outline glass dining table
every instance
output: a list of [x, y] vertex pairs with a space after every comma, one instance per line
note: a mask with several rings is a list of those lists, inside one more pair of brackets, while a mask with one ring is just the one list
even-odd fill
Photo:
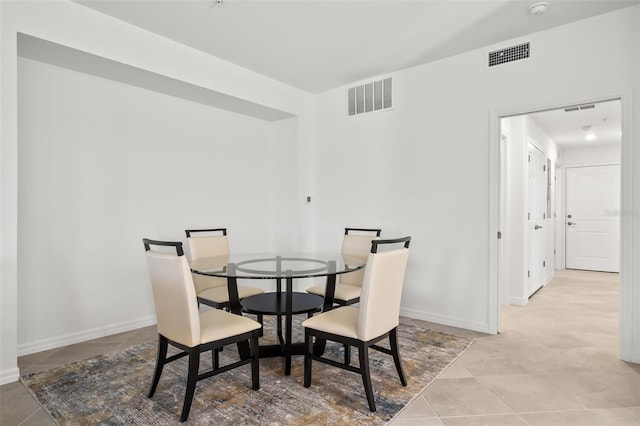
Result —
[[[190, 265], [192, 273], [227, 278], [231, 312], [240, 315], [244, 312], [260, 316], [269, 315], [277, 316], [278, 345], [260, 345], [260, 357], [283, 357], [285, 376], [291, 373], [291, 355], [304, 355], [304, 342], [292, 343], [293, 316], [300, 314], [311, 315], [315, 312], [332, 310], [337, 275], [355, 271], [365, 266], [365, 260], [339, 254], [323, 253], [318, 254], [296, 253], [278, 253], [276, 254], [245, 254], [203, 258], [192, 261]], [[239, 301], [237, 283], [239, 279], [257, 279], [276, 280], [276, 291], [250, 296]], [[326, 277], [325, 297], [306, 293], [293, 291], [293, 279]], [[250, 357], [248, 343], [238, 344], [239, 355], [243, 358]], [[325, 341], [315, 341], [314, 353], [320, 354], [324, 351]], [[283, 316], [285, 320], [284, 333], [282, 326]]]

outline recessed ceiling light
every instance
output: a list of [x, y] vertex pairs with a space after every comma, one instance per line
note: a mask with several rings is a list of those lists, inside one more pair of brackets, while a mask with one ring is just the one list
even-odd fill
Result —
[[596, 135], [592, 133], [590, 133], [585, 136], [585, 138], [586, 140], [591, 141], [596, 139]]
[[529, 7], [528, 12], [532, 15], [539, 15], [544, 14], [547, 10], [549, 6], [549, 2], [538, 2]]

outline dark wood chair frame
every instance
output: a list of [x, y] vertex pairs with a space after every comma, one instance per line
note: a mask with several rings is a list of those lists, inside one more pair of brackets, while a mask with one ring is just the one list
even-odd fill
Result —
[[[219, 303], [206, 299], [198, 297], [198, 302], [211, 307], [236, 313], [232, 308], [233, 301], [236, 300], [237, 310], [240, 309], [239, 301], [241, 300], [238, 295], [237, 281], [234, 280], [235, 286], [230, 286], [228, 283], [229, 298], [229, 302]], [[207, 232], [222, 232], [222, 236], [227, 236], [227, 228], [212, 228], [210, 229], [195, 229], [185, 230], [186, 237], [190, 238], [192, 233]], [[257, 321], [262, 325], [264, 324], [263, 315], [257, 315]], [[260, 330], [260, 336], [264, 335], [262, 327]]]
[[[148, 396], [150, 399], [155, 394], [164, 366], [169, 363], [184, 357], [189, 356], [187, 383], [184, 401], [180, 421], [183, 422], [187, 420], [195, 391], [196, 382], [217, 375], [243, 365], [251, 363], [252, 389], [257, 391], [260, 387], [259, 374], [259, 361], [258, 340], [260, 328], [252, 331], [223, 339], [198, 345], [192, 348], [171, 340], [159, 333], [158, 347], [155, 370]], [[224, 346], [235, 343], [239, 344], [249, 342], [250, 357], [221, 367], [218, 361], [218, 352]], [[151, 245], [175, 247], [179, 257], [184, 255], [181, 242], [172, 242], [143, 239], [143, 243], [146, 251], [150, 250]], [[213, 358], [213, 369], [199, 375], [200, 354], [211, 350]], [[181, 350], [181, 352], [167, 358], [168, 346], [169, 344]]]
[[[214, 301], [198, 297], [198, 302], [208, 306], [213, 307], [217, 309], [221, 309], [228, 310], [230, 309], [231, 302], [218, 303]], [[210, 229], [195, 229], [185, 230], [186, 236], [188, 238], [190, 238], [192, 233], [200, 233], [221, 232], [223, 236], [227, 236], [227, 228], [214, 228]]]
[[[325, 292], [325, 306], [323, 310], [324, 311], [330, 310], [333, 306], [349, 306], [354, 304], [359, 303], [360, 299], [359, 297], [347, 300], [337, 299], [335, 297], [329, 298], [326, 296], [327, 290]], [[344, 235], [348, 235], [351, 231], [360, 232], [370, 233], [374, 233], [376, 237], [380, 237], [382, 229], [376, 228], [358, 228], [346, 227]], [[351, 352], [349, 346], [344, 345], [344, 354], [345, 364], [350, 364], [351, 356]], [[329, 299], [332, 302], [328, 303]], [[335, 289], [335, 283], [333, 288]]]
[[[375, 233], [376, 238], [381, 236], [382, 229], [374, 228], [352, 228], [346, 227], [344, 235], [349, 235], [350, 231], [363, 232], [367, 232]], [[347, 300], [333, 299], [333, 304], [341, 306], [347, 306], [355, 304], [359, 302], [359, 297]]]
[[[368, 350], [370, 348], [392, 356], [402, 385], [407, 387], [407, 383], [402, 366], [397, 341], [397, 327], [382, 335], [368, 341], [364, 341], [305, 327], [304, 383], [304, 387], [311, 387], [312, 361], [317, 361], [349, 371], [357, 373], [361, 375], [369, 407], [372, 412], [376, 411], [375, 403], [371, 381]], [[350, 365], [345, 353], [345, 362], [343, 363], [322, 356], [316, 348], [314, 352], [313, 338], [332, 341], [340, 343], [347, 347], [354, 346], [358, 348], [359, 360], [359, 367]], [[409, 247], [411, 237], [405, 237], [396, 239], [376, 240], [372, 241], [371, 253], [377, 253], [378, 245], [403, 243], [405, 248]], [[381, 347], [375, 344], [388, 337], [390, 348]]]

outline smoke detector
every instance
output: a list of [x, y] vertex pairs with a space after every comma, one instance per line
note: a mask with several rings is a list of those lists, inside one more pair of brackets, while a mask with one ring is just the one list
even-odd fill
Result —
[[536, 15], [540, 15], [544, 14], [547, 10], [549, 6], [549, 2], [538, 2], [540, 3], [536, 3], [529, 7], [528, 11], [531, 15], [535, 16]]

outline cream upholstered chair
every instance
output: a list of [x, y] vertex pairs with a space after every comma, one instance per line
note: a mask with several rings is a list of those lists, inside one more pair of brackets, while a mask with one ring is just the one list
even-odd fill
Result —
[[[363, 228], [345, 228], [345, 231], [341, 253], [342, 255], [361, 259], [366, 261], [371, 248], [371, 242], [379, 237], [382, 231], [381, 229]], [[364, 268], [350, 273], [340, 275], [336, 284], [334, 296], [334, 303], [339, 305], [346, 306], [358, 303], [360, 296], [364, 274]], [[325, 297], [325, 284], [308, 287], [307, 292]]]
[[[399, 313], [402, 289], [409, 250], [410, 237], [372, 241], [371, 252], [367, 261], [359, 307], [349, 306], [338, 307], [305, 320], [302, 324], [305, 329], [304, 384], [308, 388], [311, 384], [313, 359], [330, 365], [361, 374], [370, 410], [376, 411], [370, 375], [368, 349], [372, 348], [392, 356], [403, 387], [407, 384], [401, 364], [397, 340], [397, 328], [399, 324]], [[313, 339], [320, 340], [328, 340], [359, 348], [359, 366], [355, 367], [345, 363], [341, 363], [314, 353]], [[405, 246], [391, 251], [378, 252], [378, 246], [399, 243]], [[385, 337], [389, 337], [390, 349], [375, 345]]]
[[[209, 257], [225, 256], [229, 256], [229, 246], [226, 228], [216, 228], [212, 229], [194, 229], [185, 231], [189, 248], [191, 260]], [[193, 273], [193, 279], [196, 290], [198, 301], [200, 303], [220, 309], [229, 308], [229, 295], [226, 278], [210, 276]], [[240, 301], [246, 297], [258, 294], [264, 293], [263, 289], [245, 286], [238, 286], [238, 293]]]
[[[148, 395], [150, 399], [155, 393], [164, 365], [185, 356], [189, 356], [187, 384], [180, 421], [187, 420], [195, 390], [196, 382], [251, 362], [252, 386], [254, 390], [259, 389], [259, 361], [258, 338], [261, 325], [254, 320], [217, 309], [199, 312], [191, 272], [183, 251], [181, 242], [171, 242], [143, 239], [153, 292], [157, 318], [158, 348], [154, 377]], [[200, 354], [205, 351], [215, 352], [226, 344], [248, 345], [251, 356], [221, 367], [215, 364], [212, 370], [199, 375]], [[178, 354], [167, 357], [168, 344], [182, 350]], [[163, 251], [162, 247], [175, 249], [174, 253]]]

